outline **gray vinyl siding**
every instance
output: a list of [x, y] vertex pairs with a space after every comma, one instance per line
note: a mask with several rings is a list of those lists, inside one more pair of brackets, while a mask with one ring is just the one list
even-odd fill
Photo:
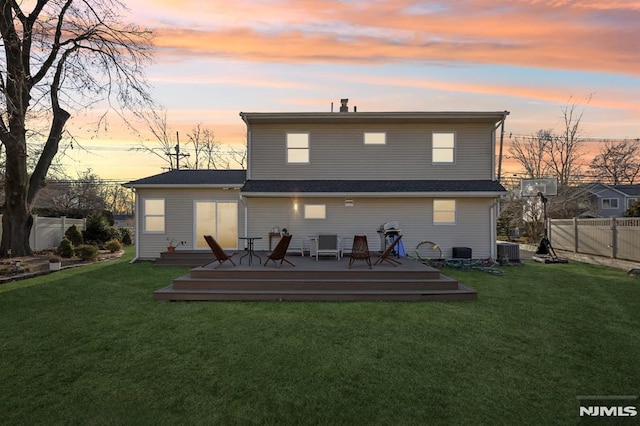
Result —
[[[156, 188], [150, 189], [138, 188], [136, 194], [139, 207], [139, 214], [136, 220], [138, 239], [137, 255], [141, 259], [154, 259], [159, 256], [161, 252], [165, 251], [168, 244], [167, 237], [180, 241], [186, 241], [186, 244], [176, 248], [192, 250], [194, 246], [194, 200], [230, 201], [238, 202], [238, 232], [241, 236], [244, 232], [244, 208], [239, 201], [239, 190], [234, 189], [228, 190], [205, 188], [200, 189], [180, 188]], [[144, 234], [142, 222], [144, 215], [142, 203], [145, 198], [165, 199], [165, 232], [161, 234]]]
[[[381, 125], [335, 124], [330, 126], [319, 124], [301, 125], [253, 124], [251, 128], [251, 158], [250, 171], [251, 179], [444, 179], [493, 179], [494, 128], [492, 124], [409, 124]], [[455, 163], [432, 165], [432, 151], [431, 136], [434, 131], [450, 131], [456, 133]], [[287, 164], [286, 151], [286, 136], [287, 132], [308, 132], [310, 136], [310, 164]], [[386, 145], [364, 145], [364, 132], [386, 132]]]
[[[370, 250], [377, 252], [380, 248], [380, 238], [377, 232], [380, 225], [389, 221], [399, 221], [407, 254], [413, 255], [417, 244], [421, 241], [427, 239], [439, 244], [445, 256], [451, 256], [453, 247], [471, 247], [474, 257], [489, 257], [492, 253], [493, 229], [490, 212], [494, 200], [487, 198], [457, 198], [457, 225], [433, 226], [433, 198], [353, 198], [354, 203], [353, 207], [346, 207], [344, 197], [308, 198], [245, 198], [249, 209], [248, 236], [263, 237], [255, 243], [256, 250], [266, 250], [268, 246], [268, 233], [273, 227], [286, 228], [296, 238], [305, 240], [305, 250], [309, 249], [308, 237], [320, 233], [338, 233], [345, 241], [345, 248], [350, 249], [353, 235], [367, 235]], [[303, 219], [304, 203], [326, 205], [326, 219]], [[298, 202], [298, 211], [294, 211], [294, 202]]]

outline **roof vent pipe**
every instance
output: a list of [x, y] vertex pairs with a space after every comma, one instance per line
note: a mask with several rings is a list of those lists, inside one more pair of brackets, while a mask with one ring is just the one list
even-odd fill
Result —
[[357, 112], [357, 106], [354, 106], [354, 108], [353, 112]]
[[341, 101], [340, 112], [348, 112], [348, 98], [342, 98]]

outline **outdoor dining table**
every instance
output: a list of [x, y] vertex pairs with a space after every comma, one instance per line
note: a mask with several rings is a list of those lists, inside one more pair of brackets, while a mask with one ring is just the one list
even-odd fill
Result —
[[258, 239], [262, 239], [262, 237], [239, 237], [239, 239], [247, 241], [247, 253], [240, 258], [239, 262], [242, 264], [242, 259], [248, 256], [248, 265], [252, 265], [252, 258], [254, 257], [258, 258], [260, 263], [261, 263], [261, 259], [254, 251], [254, 241]]

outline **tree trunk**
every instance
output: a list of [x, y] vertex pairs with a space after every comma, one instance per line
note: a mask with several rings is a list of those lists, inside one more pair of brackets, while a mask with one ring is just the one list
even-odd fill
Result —
[[20, 161], [6, 161], [5, 198], [2, 221], [3, 229], [0, 251], [2, 255], [23, 256], [33, 255], [29, 243], [29, 237], [33, 220], [27, 200], [28, 186], [29, 179], [26, 164], [26, 142], [23, 134], [17, 137], [18, 141], [5, 145], [7, 158], [16, 158]]

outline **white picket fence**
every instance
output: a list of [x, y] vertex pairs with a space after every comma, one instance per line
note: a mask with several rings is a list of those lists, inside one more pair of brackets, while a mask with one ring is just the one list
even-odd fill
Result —
[[[38, 251], [48, 249], [53, 247], [57, 247], [60, 242], [63, 238], [66, 231], [70, 226], [75, 225], [81, 231], [85, 229], [85, 219], [72, 219], [64, 217], [55, 218], [49, 217], [42, 217], [34, 215], [34, 224], [32, 228], [29, 241], [31, 249]], [[0, 225], [0, 239], [2, 235], [2, 228]], [[2, 215], [0, 215], [0, 222], [1, 224]]]
[[597, 219], [549, 219], [549, 234], [554, 248], [580, 253], [633, 261], [640, 261], [640, 218], [601, 218]]

